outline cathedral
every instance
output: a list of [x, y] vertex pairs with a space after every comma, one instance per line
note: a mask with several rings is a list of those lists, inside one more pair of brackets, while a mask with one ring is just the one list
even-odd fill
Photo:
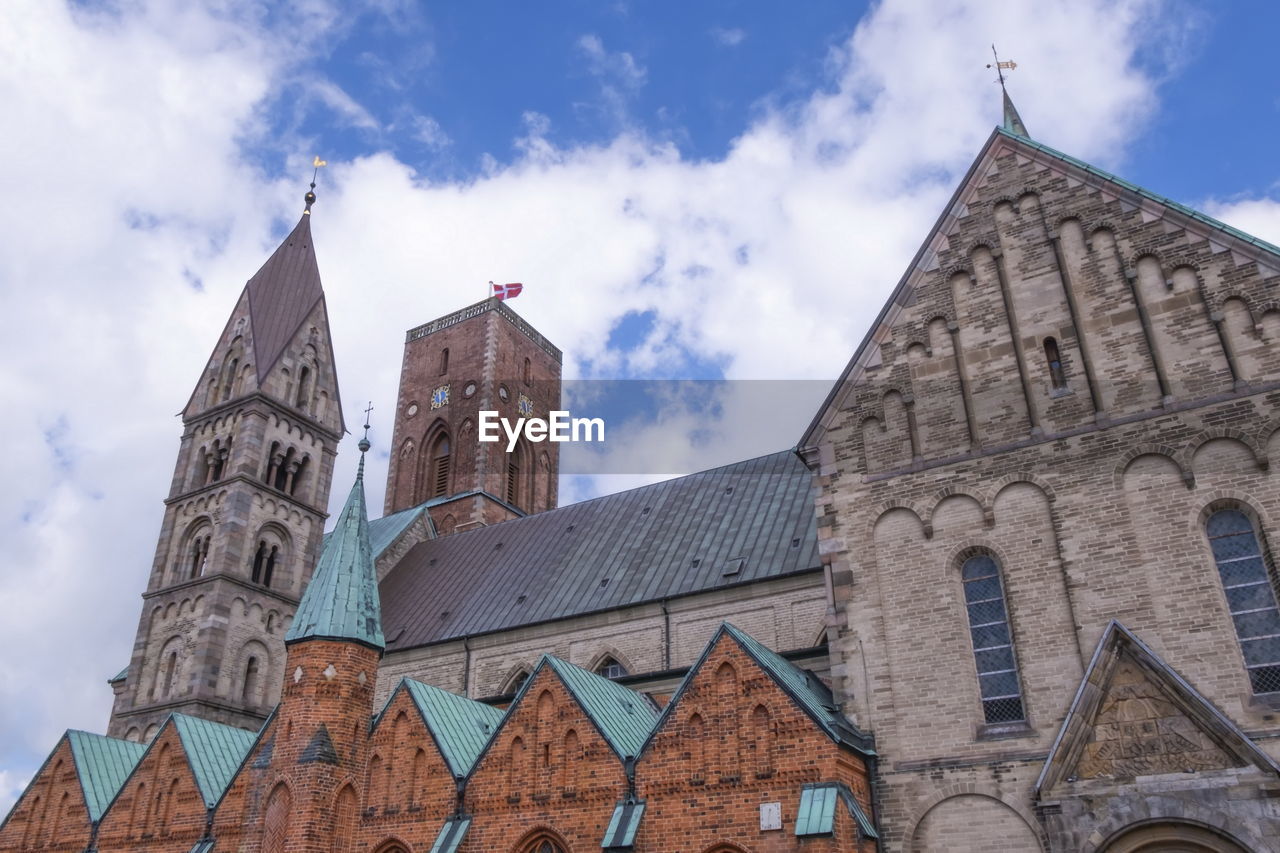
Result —
[[1003, 115], [822, 405], [792, 449], [559, 508], [556, 444], [478, 442], [479, 413], [543, 417], [561, 403], [561, 351], [503, 301], [490, 298], [407, 331], [382, 516], [370, 519], [361, 464], [340, 514], [325, 533], [335, 456], [346, 429], [311, 223], [313, 192], [297, 225], [244, 288], [183, 411], [183, 433], [130, 661], [109, 681], [115, 702], [105, 735], [68, 730], [0, 826], [0, 851], [488, 853], [875, 851], [1263, 851], [1280, 849], [1280, 575], [1269, 542], [1280, 533], [1280, 481], [1270, 482], [1269, 450], [1280, 445], [1280, 249], [1032, 139], [1006, 94]]

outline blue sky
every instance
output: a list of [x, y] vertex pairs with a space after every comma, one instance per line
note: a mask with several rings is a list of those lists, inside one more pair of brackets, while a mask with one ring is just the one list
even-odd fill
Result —
[[[489, 279], [526, 283], [514, 307], [564, 350], [568, 377], [712, 377], [827, 381], [836, 377], [999, 116], [999, 91], [986, 67], [991, 41], [1018, 64], [1009, 88], [1035, 138], [1280, 243], [1280, 163], [1274, 155], [1280, 108], [1272, 45], [1280, 20], [1276, 4], [1140, 0], [737, 3], [470, 3], [142, 0], [109, 4], [11, 0], [0, 20], [0, 184], [6, 191], [0, 214], [0, 389], [8, 454], [0, 503], [0, 646], [17, 652], [0, 656], [0, 812], [5, 810], [65, 727], [103, 731], [111, 699], [104, 681], [127, 661], [181, 425], [172, 417], [186, 399], [241, 287], [299, 215], [312, 156], [326, 157], [313, 224], [349, 423], [374, 399], [376, 443], [395, 393], [404, 330], [478, 299]], [[757, 412], [744, 400], [722, 400], [712, 424], [693, 409], [666, 408], [626, 437], [636, 453], [671, 452], [685, 471], [700, 467], [696, 437], [745, 456], [760, 449]], [[385, 454], [370, 461], [370, 506], [379, 506]], [[775, 444], [794, 440], [812, 413], [799, 407]], [[344, 443], [334, 482], [350, 482], [356, 461]], [[605, 476], [571, 493], [633, 484]]]

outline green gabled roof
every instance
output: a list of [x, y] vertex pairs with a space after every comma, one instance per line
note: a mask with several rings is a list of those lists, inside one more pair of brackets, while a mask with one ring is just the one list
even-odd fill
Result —
[[[423, 514], [430, 505], [441, 500], [437, 499], [379, 518], [369, 520], [369, 533], [372, 554], [375, 560], [399, 538], [401, 534]], [[324, 533], [323, 546], [327, 544], [333, 532]]]
[[729, 635], [772, 679], [836, 741], [852, 746], [869, 755], [875, 754], [868, 736], [852, 725], [838, 709], [830, 689], [813, 674], [801, 669], [768, 648], [747, 633], [725, 621], [718, 631]]
[[235, 774], [257, 738], [257, 733], [181, 714], [175, 713], [169, 718], [177, 731], [199, 789], [207, 807], [213, 807], [233, 780]]
[[406, 690], [417, 707], [440, 752], [455, 777], [467, 775], [470, 771], [504, 716], [503, 710], [487, 705], [411, 679], [402, 679], [401, 686]]
[[146, 745], [76, 730], [66, 732], [77, 773], [84, 795], [90, 822], [97, 823], [147, 749]]
[[538, 669], [546, 664], [556, 673], [620, 758], [636, 757], [649, 735], [658, 716], [658, 712], [644, 696], [613, 681], [549, 655], [544, 655]]
[[1280, 248], [1274, 245], [1224, 223], [1194, 209], [1166, 197], [1162, 196], [1079, 159], [1063, 153], [1026, 136], [1013, 132], [1002, 126], [996, 132], [1030, 146], [1044, 153], [1159, 204], [1172, 209], [1215, 230], [1221, 231], [1245, 243], [1250, 244], [1273, 254], [1280, 255]]
[[306, 639], [318, 638], [350, 640], [381, 650], [385, 648], [380, 612], [380, 604], [364, 494], [362, 456], [357, 477], [335, 527], [327, 541], [285, 639], [286, 644]]
[[117, 674], [108, 680], [109, 684], [123, 680], [127, 677], [129, 666], [127, 665]]

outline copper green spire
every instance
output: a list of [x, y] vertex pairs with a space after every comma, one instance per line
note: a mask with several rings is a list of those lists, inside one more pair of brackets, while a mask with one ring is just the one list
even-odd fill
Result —
[[1003, 116], [1002, 127], [1006, 132], [1026, 138], [1030, 138], [1027, 130], [1006, 90], [1003, 93]]
[[385, 647], [376, 574], [371, 545], [363, 482], [364, 453], [369, 447], [367, 437], [360, 442], [361, 460], [354, 484], [334, 529], [329, 536], [285, 640], [287, 644], [309, 639], [331, 639], [355, 641], [382, 651]]

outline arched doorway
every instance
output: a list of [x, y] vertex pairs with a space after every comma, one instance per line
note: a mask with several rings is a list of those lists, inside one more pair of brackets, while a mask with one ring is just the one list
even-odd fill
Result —
[[1127, 829], [1102, 849], [1107, 853], [1246, 853], [1246, 849], [1223, 835], [1200, 826], [1178, 822], [1163, 822]]

